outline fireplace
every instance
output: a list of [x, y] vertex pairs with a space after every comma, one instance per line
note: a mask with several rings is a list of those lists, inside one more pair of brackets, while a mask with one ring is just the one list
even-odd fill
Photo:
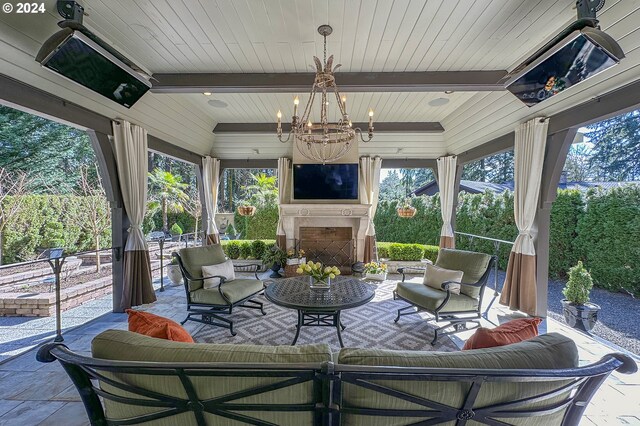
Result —
[[290, 249], [298, 246], [306, 251], [308, 249], [314, 251], [319, 258], [313, 258], [309, 252], [309, 258], [330, 264], [344, 263], [348, 262], [349, 269], [354, 262], [363, 260], [365, 235], [369, 220], [370, 204], [322, 204], [281, 204], [280, 210], [287, 242], [287, 248]]
[[351, 274], [351, 267], [355, 261], [355, 247], [352, 227], [300, 227], [299, 232], [298, 247], [304, 251], [309, 260], [318, 261], [325, 265], [338, 266], [342, 274]]

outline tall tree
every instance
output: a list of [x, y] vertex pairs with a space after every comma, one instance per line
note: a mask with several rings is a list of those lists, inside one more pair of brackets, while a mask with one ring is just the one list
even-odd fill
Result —
[[380, 183], [380, 190], [379, 194], [380, 200], [397, 200], [401, 199], [405, 197], [405, 192], [401, 182], [400, 175], [397, 169], [392, 169]]
[[514, 165], [514, 158], [513, 151], [508, 151], [483, 158], [465, 165], [463, 169], [462, 179], [467, 180], [483, 182], [502, 183], [513, 181]]
[[186, 192], [187, 198], [183, 205], [185, 211], [194, 218], [195, 225], [194, 234], [196, 241], [198, 237], [198, 224], [200, 219], [202, 215], [202, 204], [200, 198], [200, 194], [197, 187], [190, 186]]
[[567, 181], [574, 182], [594, 181], [598, 176], [598, 171], [591, 161], [593, 154], [590, 147], [586, 144], [582, 143], [576, 143], [571, 146], [567, 156], [563, 170], [567, 177]]
[[2, 250], [4, 243], [4, 231], [8, 224], [20, 211], [22, 207], [23, 196], [26, 194], [29, 181], [26, 173], [20, 171], [16, 172], [10, 172], [5, 169], [0, 167], [0, 265], [2, 265]]
[[[95, 155], [88, 138], [85, 132], [62, 124], [4, 106], [0, 106], [0, 167], [11, 173], [22, 171], [26, 172], [31, 181], [30, 191], [41, 193], [62, 193], [80, 189], [80, 171], [83, 166], [91, 166], [95, 161]], [[97, 174], [93, 173], [88, 176], [92, 184], [97, 184]]]
[[156, 168], [149, 174], [150, 192], [149, 190], [150, 210], [161, 209], [162, 217], [163, 231], [169, 232], [168, 221], [168, 211], [179, 213], [185, 210], [183, 204], [187, 199], [187, 194], [184, 192], [188, 185], [182, 182], [182, 178], [178, 176], [174, 176], [172, 173]]
[[622, 181], [635, 180], [640, 180], [640, 109], [595, 124], [588, 127], [586, 135], [594, 145], [590, 164], [598, 169], [598, 180]]

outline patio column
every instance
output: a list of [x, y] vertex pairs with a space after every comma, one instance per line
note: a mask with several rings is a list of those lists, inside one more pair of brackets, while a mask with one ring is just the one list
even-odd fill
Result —
[[217, 208], [218, 197], [220, 160], [208, 156], [202, 158], [203, 172], [204, 206], [205, 206], [207, 221], [206, 240], [207, 244], [218, 244], [220, 241], [219, 233], [215, 221], [215, 216]]
[[515, 131], [514, 158], [514, 213], [516, 225], [519, 231], [510, 254], [505, 281], [500, 299], [500, 303], [512, 309], [521, 311], [531, 315], [537, 315], [537, 283], [536, 266], [537, 262], [534, 241], [536, 237], [535, 218], [540, 194], [541, 180], [544, 162], [548, 123], [546, 118], [537, 117], [518, 126]]
[[377, 262], [375, 246], [376, 241], [375, 237], [376, 235], [374, 221], [376, 211], [379, 197], [379, 188], [380, 174], [382, 163], [382, 159], [377, 156], [373, 158], [368, 156], [360, 158], [360, 203], [370, 205], [367, 229], [365, 233], [364, 250], [364, 256], [363, 261], [366, 263], [376, 260]]
[[283, 157], [278, 159], [277, 174], [278, 186], [279, 215], [278, 219], [276, 237], [276, 242], [279, 248], [283, 250], [287, 250], [286, 235], [283, 222], [281, 205], [288, 203], [288, 193], [287, 193], [289, 186], [291, 160], [287, 158]]
[[438, 184], [440, 196], [441, 208], [441, 212], [443, 223], [440, 236], [440, 248], [455, 248], [455, 239], [452, 224], [452, 219], [454, 208], [454, 195], [456, 195], [455, 185], [457, 170], [457, 156], [445, 156], [437, 159], [437, 164]]
[[156, 298], [152, 283], [152, 275], [148, 248], [143, 234], [142, 227], [147, 205], [147, 158], [148, 154], [147, 139], [147, 131], [143, 128], [125, 121], [113, 123], [114, 144], [120, 185], [124, 206], [130, 220], [129, 232], [124, 251], [124, 286], [120, 305], [124, 309], [143, 304], [154, 302]]

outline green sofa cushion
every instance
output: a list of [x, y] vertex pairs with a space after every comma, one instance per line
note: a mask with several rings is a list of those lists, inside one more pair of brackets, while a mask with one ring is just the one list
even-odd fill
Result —
[[[332, 360], [331, 348], [326, 344], [320, 344], [297, 346], [274, 346], [188, 343], [176, 342], [154, 338], [122, 330], [106, 330], [92, 340], [92, 353], [94, 357], [112, 360], [164, 362], [205, 362], [250, 363], [258, 366], [264, 363], [312, 363], [316, 369], [321, 362]], [[197, 377], [192, 379], [195, 390], [201, 400], [213, 398], [282, 381], [282, 378], [257, 377], [221, 376], [219, 377]], [[306, 382], [261, 394], [235, 399], [236, 403], [292, 404], [309, 403], [314, 400], [313, 384]], [[181, 398], [187, 397], [177, 376], [152, 376], [137, 374], [115, 373], [104, 373], [110, 378], [114, 378], [132, 385]], [[284, 413], [262, 411], [249, 414], [267, 422], [290, 425], [312, 424], [312, 414], [303, 412]], [[137, 407], [104, 399], [106, 417], [112, 419], [123, 419], [129, 417], [163, 410], [162, 408], [146, 407]], [[197, 424], [194, 414], [190, 412], [145, 423], [153, 426], [188, 425]], [[237, 425], [238, 422], [222, 417], [205, 413], [207, 424], [224, 425]], [[101, 388], [118, 395], [133, 397], [135, 395], [101, 382]]]
[[[460, 270], [464, 272], [462, 283], [477, 283], [486, 271], [491, 259], [490, 255], [483, 253], [452, 249], [439, 249], [438, 256], [435, 265], [445, 269]], [[474, 298], [478, 298], [480, 291], [479, 287], [461, 285], [461, 293]]]
[[[224, 295], [233, 303], [235, 303], [245, 298], [262, 291], [264, 287], [262, 281], [254, 279], [238, 279], [224, 283], [221, 288]], [[228, 304], [221, 295], [217, 287], [216, 288], [208, 289], [201, 288], [190, 292], [192, 303], [227, 305]]]
[[[179, 254], [185, 269], [193, 278], [202, 278], [202, 266], [214, 265], [222, 263], [226, 261], [226, 257], [220, 244], [213, 244], [211, 245], [203, 246], [199, 247], [183, 248], [179, 250]], [[188, 288], [192, 291], [199, 289], [203, 287], [203, 281], [191, 281]]]
[[[578, 366], [578, 351], [573, 341], [559, 334], [551, 333], [519, 343], [500, 347], [449, 353], [345, 348], [341, 350], [338, 359], [339, 364], [358, 365], [453, 368], [553, 369], [570, 368]], [[460, 407], [471, 386], [464, 382], [437, 382], [390, 380], [376, 380], [375, 383], [392, 388], [396, 390], [450, 406]], [[552, 382], [498, 383], [486, 383], [482, 386], [474, 407], [479, 407], [511, 401], [557, 389], [568, 382], [559, 380]], [[350, 406], [374, 408], [388, 408], [404, 410], [424, 408], [417, 404], [407, 402], [397, 398], [346, 383], [343, 392], [343, 402]], [[420, 417], [377, 417], [349, 414], [343, 416], [342, 425], [357, 425], [388, 426], [408, 424], [428, 419]], [[527, 418], [497, 419], [515, 425], [543, 425], [560, 424], [565, 410], [559, 412], [535, 418]], [[565, 392], [556, 397], [555, 401], [561, 401], [568, 396]]]
[[[437, 307], [441, 305], [445, 298], [447, 293], [425, 285], [420, 282], [405, 281], [397, 283], [396, 291], [398, 295], [433, 313]], [[448, 312], [471, 311], [477, 309], [479, 301], [464, 294], [454, 294], [452, 293], [449, 300], [441, 312]]]

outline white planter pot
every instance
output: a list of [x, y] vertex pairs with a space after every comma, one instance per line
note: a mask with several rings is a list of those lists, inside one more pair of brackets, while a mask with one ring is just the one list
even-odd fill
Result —
[[178, 265], [173, 265], [169, 264], [171, 265], [167, 265], [167, 275], [172, 283], [177, 286], [181, 284], [182, 280], [182, 275]]
[[382, 281], [386, 280], [387, 276], [387, 273], [374, 274], [370, 273], [366, 273], [365, 275], [365, 279], [370, 280], [378, 281]]
[[287, 259], [286, 264], [289, 265], [298, 265], [304, 262], [306, 262], [306, 257], [302, 257], [304, 258], [297, 258]]

